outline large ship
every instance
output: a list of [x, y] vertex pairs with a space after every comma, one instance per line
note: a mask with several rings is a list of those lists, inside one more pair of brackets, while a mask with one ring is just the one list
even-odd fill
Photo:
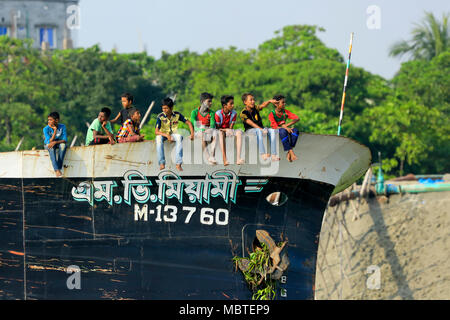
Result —
[[[201, 147], [196, 149], [196, 141], [184, 140], [184, 171], [177, 171], [173, 162], [169, 158], [165, 170], [160, 171], [154, 141], [125, 144], [70, 148], [65, 158], [63, 178], [55, 178], [47, 150], [0, 153], [0, 299], [252, 299], [252, 293], [233, 261], [235, 256], [246, 257], [251, 252], [259, 231], [265, 231], [275, 242], [286, 241], [284, 251], [289, 258], [289, 265], [279, 283], [277, 299], [313, 299], [318, 245], [323, 215], [331, 195], [343, 190], [362, 176], [370, 166], [371, 156], [368, 148], [346, 137], [302, 133], [294, 150], [300, 159], [291, 163], [286, 160], [262, 162], [249, 146], [256, 145], [255, 141], [248, 143], [244, 151], [246, 164], [223, 166], [218, 156], [218, 166], [203, 163]], [[166, 142], [166, 155], [170, 155], [172, 147]]]

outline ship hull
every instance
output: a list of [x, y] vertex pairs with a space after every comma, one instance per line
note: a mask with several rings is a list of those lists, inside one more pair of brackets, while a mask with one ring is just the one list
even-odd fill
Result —
[[[165, 197], [156, 199], [161, 185], [157, 186], [158, 177], [147, 177], [151, 185], [147, 185], [153, 197], [137, 201], [132, 197], [127, 201], [123, 178], [101, 178], [115, 187], [109, 199], [80, 199], [76, 189], [90, 179], [77, 178], [65, 179], [0, 179], [0, 227], [0, 299], [251, 299], [252, 295], [244, 280], [242, 273], [236, 270], [232, 260], [236, 256], [248, 256], [256, 236], [256, 230], [266, 230], [276, 242], [286, 240], [290, 265], [277, 290], [277, 299], [314, 299], [314, 281], [318, 243], [323, 214], [329, 198], [334, 189], [332, 185], [311, 180], [290, 178], [262, 177], [240, 178], [234, 195], [227, 195], [232, 200], [214, 196], [204, 201]], [[287, 201], [275, 207], [266, 198], [275, 191], [287, 195]], [[182, 177], [198, 181], [206, 177]]]
[[[366, 172], [371, 162], [370, 150], [349, 138], [302, 133], [294, 150], [299, 160], [291, 162], [284, 158], [279, 161], [264, 161], [258, 157], [256, 137], [249, 135], [243, 139], [242, 154], [245, 164], [237, 166], [229, 153], [230, 166], [223, 166], [220, 152], [216, 150], [218, 165], [205, 164], [201, 140], [183, 140], [183, 172], [176, 170], [173, 145], [165, 143], [166, 170], [160, 171], [155, 141], [109, 145], [69, 148], [64, 161], [63, 178], [55, 178], [47, 150], [41, 150], [0, 153], [0, 299], [251, 299], [252, 295], [241, 272], [233, 264], [233, 257], [247, 257], [252, 250], [258, 230], [266, 230], [275, 242], [288, 241], [285, 250], [291, 263], [278, 282], [277, 299], [313, 299], [316, 261], [322, 218], [330, 196], [348, 187]], [[227, 139], [227, 153], [235, 150], [233, 136]], [[283, 152], [277, 142], [279, 154]]]

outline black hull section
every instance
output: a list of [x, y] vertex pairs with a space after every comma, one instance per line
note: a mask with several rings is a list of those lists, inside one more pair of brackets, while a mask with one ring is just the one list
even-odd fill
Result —
[[[149, 212], [147, 222], [141, 217], [136, 221], [134, 200], [131, 204], [102, 201], [94, 203], [75, 201], [71, 190], [87, 179], [0, 179], [0, 299], [251, 299], [251, 294], [240, 272], [235, 270], [232, 260], [234, 256], [248, 255], [246, 250], [251, 250], [257, 228], [267, 230], [276, 242], [288, 238], [287, 250], [291, 264], [286, 274], [286, 283], [281, 284], [284, 294], [277, 299], [313, 299], [317, 250], [323, 214], [334, 186], [309, 180], [281, 178], [270, 178], [260, 192], [245, 192], [246, 178], [241, 178], [242, 185], [238, 187], [235, 201], [226, 203], [222, 198], [211, 198], [209, 202], [201, 204], [172, 198], [165, 199], [163, 204], [147, 201]], [[73, 274], [66, 273], [69, 266], [77, 266], [81, 269], [80, 278], [81, 288], [68, 289], [67, 281]], [[284, 192], [289, 200], [282, 206], [274, 206], [265, 200], [272, 192]], [[158, 220], [157, 213], [150, 214], [150, 210], [157, 210], [158, 205], [176, 207], [177, 217], [162, 213]], [[201, 208], [210, 208], [216, 213], [213, 224], [209, 224], [209, 218], [200, 219]], [[195, 207], [195, 211], [188, 220], [188, 211], [184, 210], [186, 206]], [[218, 208], [229, 211], [227, 219], [217, 212]], [[110, 178], [120, 186], [122, 178]], [[116, 187], [117, 194], [123, 193], [124, 187]], [[139, 203], [139, 210], [143, 209], [144, 203]]]

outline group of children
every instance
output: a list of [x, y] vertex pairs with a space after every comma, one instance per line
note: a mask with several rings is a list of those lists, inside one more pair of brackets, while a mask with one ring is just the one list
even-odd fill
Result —
[[[208, 93], [202, 93], [200, 97], [200, 106], [193, 110], [189, 120], [180, 113], [174, 110], [174, 102], [169, 98], [162, 100], [162, 112], [157, 116], [155, 129], [157, 154], [160, 170], [165, 169], [164, 141], [175, 142], [175, 158], [177, 170], [182, 171], [183, 150], [182, 145], [183, 137], [178, 131], [180, 122], [187, 124], [190, 131], [190, 139], [199, 138], [202, 142], [202, 148], [210, 164], [217, 164], [215, 157], [216, 142], [219, 140], [224, 166], [229, 165], [226, 153], [226, 137], [236, 137], [237, 153], [237, 165], [245, 164], [245, 160], [241, 158], [241, 151], [243, 131], [234, 129], [238, 116], [234, 108], [234, 97], [230, 95], [221, 96], [222, 108], [216, 112], [211, 110], [212, 103], [214, 96]], [[284, 96], [278, 95], [260, 105], [256, 105], [254, 96], [247, 92], [241, 97], [245, 106], [240, 115], [246, 134], [256, 135], [259, 152], [263, 160], [279, 161], [276, 145], [276, 133], [278, 132], [285, 151], [287, 152], [287, 160], [292, 162], [298, 159], [293, 150], [295, 146], [300, 132], [293, 126], [299, 121], [299, 117], [286, 109], [286, 100]], [[103, 108], [89, 127], [86, 137], [86, 146], [144, 141], [144, 137], [140, 132], [141, 113], [133, 105], [134, 98], [131, 94], [126, 93], [121, 96], [121, 100], [123, 108], [114, 119], [110, 119], [111, 113], [110, 108]], [[48, 125], [44, 129], [44, 138], [45, 148], [49, 153], [57, 177], [62, 176], [63, 161], [66, 151], [67, 134], [65, 125], [59, 123], [60, 117], [56, 111], [48, 115]], [[265, 127], [259, 112], [271, 104], [275, 106], [274, 110], [269, 114], [270, 127]], [[270, 154], [265, 148], [263, 141], [264, 135], [268, 135], [270, 140]], [[114, 136], [111, 123], [122, 123], [120, 130]]]

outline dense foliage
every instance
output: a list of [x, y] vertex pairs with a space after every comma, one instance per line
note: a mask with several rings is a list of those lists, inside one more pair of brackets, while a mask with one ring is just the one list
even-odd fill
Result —
[[[301, 117], [298, 127], [301, 131], [324, 134], [336, 134], [345, 72], [345, 61], [338, 51], [327, 47], [316, 35], [324, 30], [315, 26], [295, 25], [276, 32], [275, 36], [255, 49], [243, 51], [233, 47], [213, 49], [201, 54], [186, 50], [173, 54], [163, 52], [161, 58], [155, 59], [144, 54], [119, 54], [115, 52], [102, 52], [97, 45], [91, 48], [59, 51], [43, 54], [30, 48], [31, 43], [0, 36], [0, 109], [3, 115], [0, 119], [0, 151], [13, 150], [21, 137], [25, 137], [23, 148], [42, 147], [42, 129], [46, 124], [46, 117], [49, 111], [60, 111], [63, 123], [67, 125], [70, 139], [77, 135], [80, 143], [84, 141], [87, 122], [91, 122], [103, 106], [113, 108], [113, 117], [120, 111], [120, 94], [129, 91], [137, 98], [135, 104], [144, 114], [152, 100], [157, 101], [153, 113], [160, 112], [160, 99], [176, 95], [176, 109], [188, 117], [192, 109], [198, 106], [200, 93], [207, 91], [215, 96], [213, 110], [220, 108], [220, 95], [233, 94], [238, 113], [244, 107], [240, 98], [244, 92], [252, 92], [259, 103], [272, 98], [276, 94], [286, 95], [288, 109]], [[389, 81], [355, 66], [351, 68], [342, 134], [361, 142], [370, 147], [375, 157], [379, 150], [383, 155], [385, 168], [390, 174], [415, 173], [437, 173], [450, 172], [448, 159], [450, 154], [449, 92], [450, 52], [446, 50], [430, 60], [415, 60], [404, 63], [394, 78]], [[155, 114], [143, 130], [147, 139], [154, 139]], [[262, 114], [266, 117], [272, 109], [268, 107]]]

